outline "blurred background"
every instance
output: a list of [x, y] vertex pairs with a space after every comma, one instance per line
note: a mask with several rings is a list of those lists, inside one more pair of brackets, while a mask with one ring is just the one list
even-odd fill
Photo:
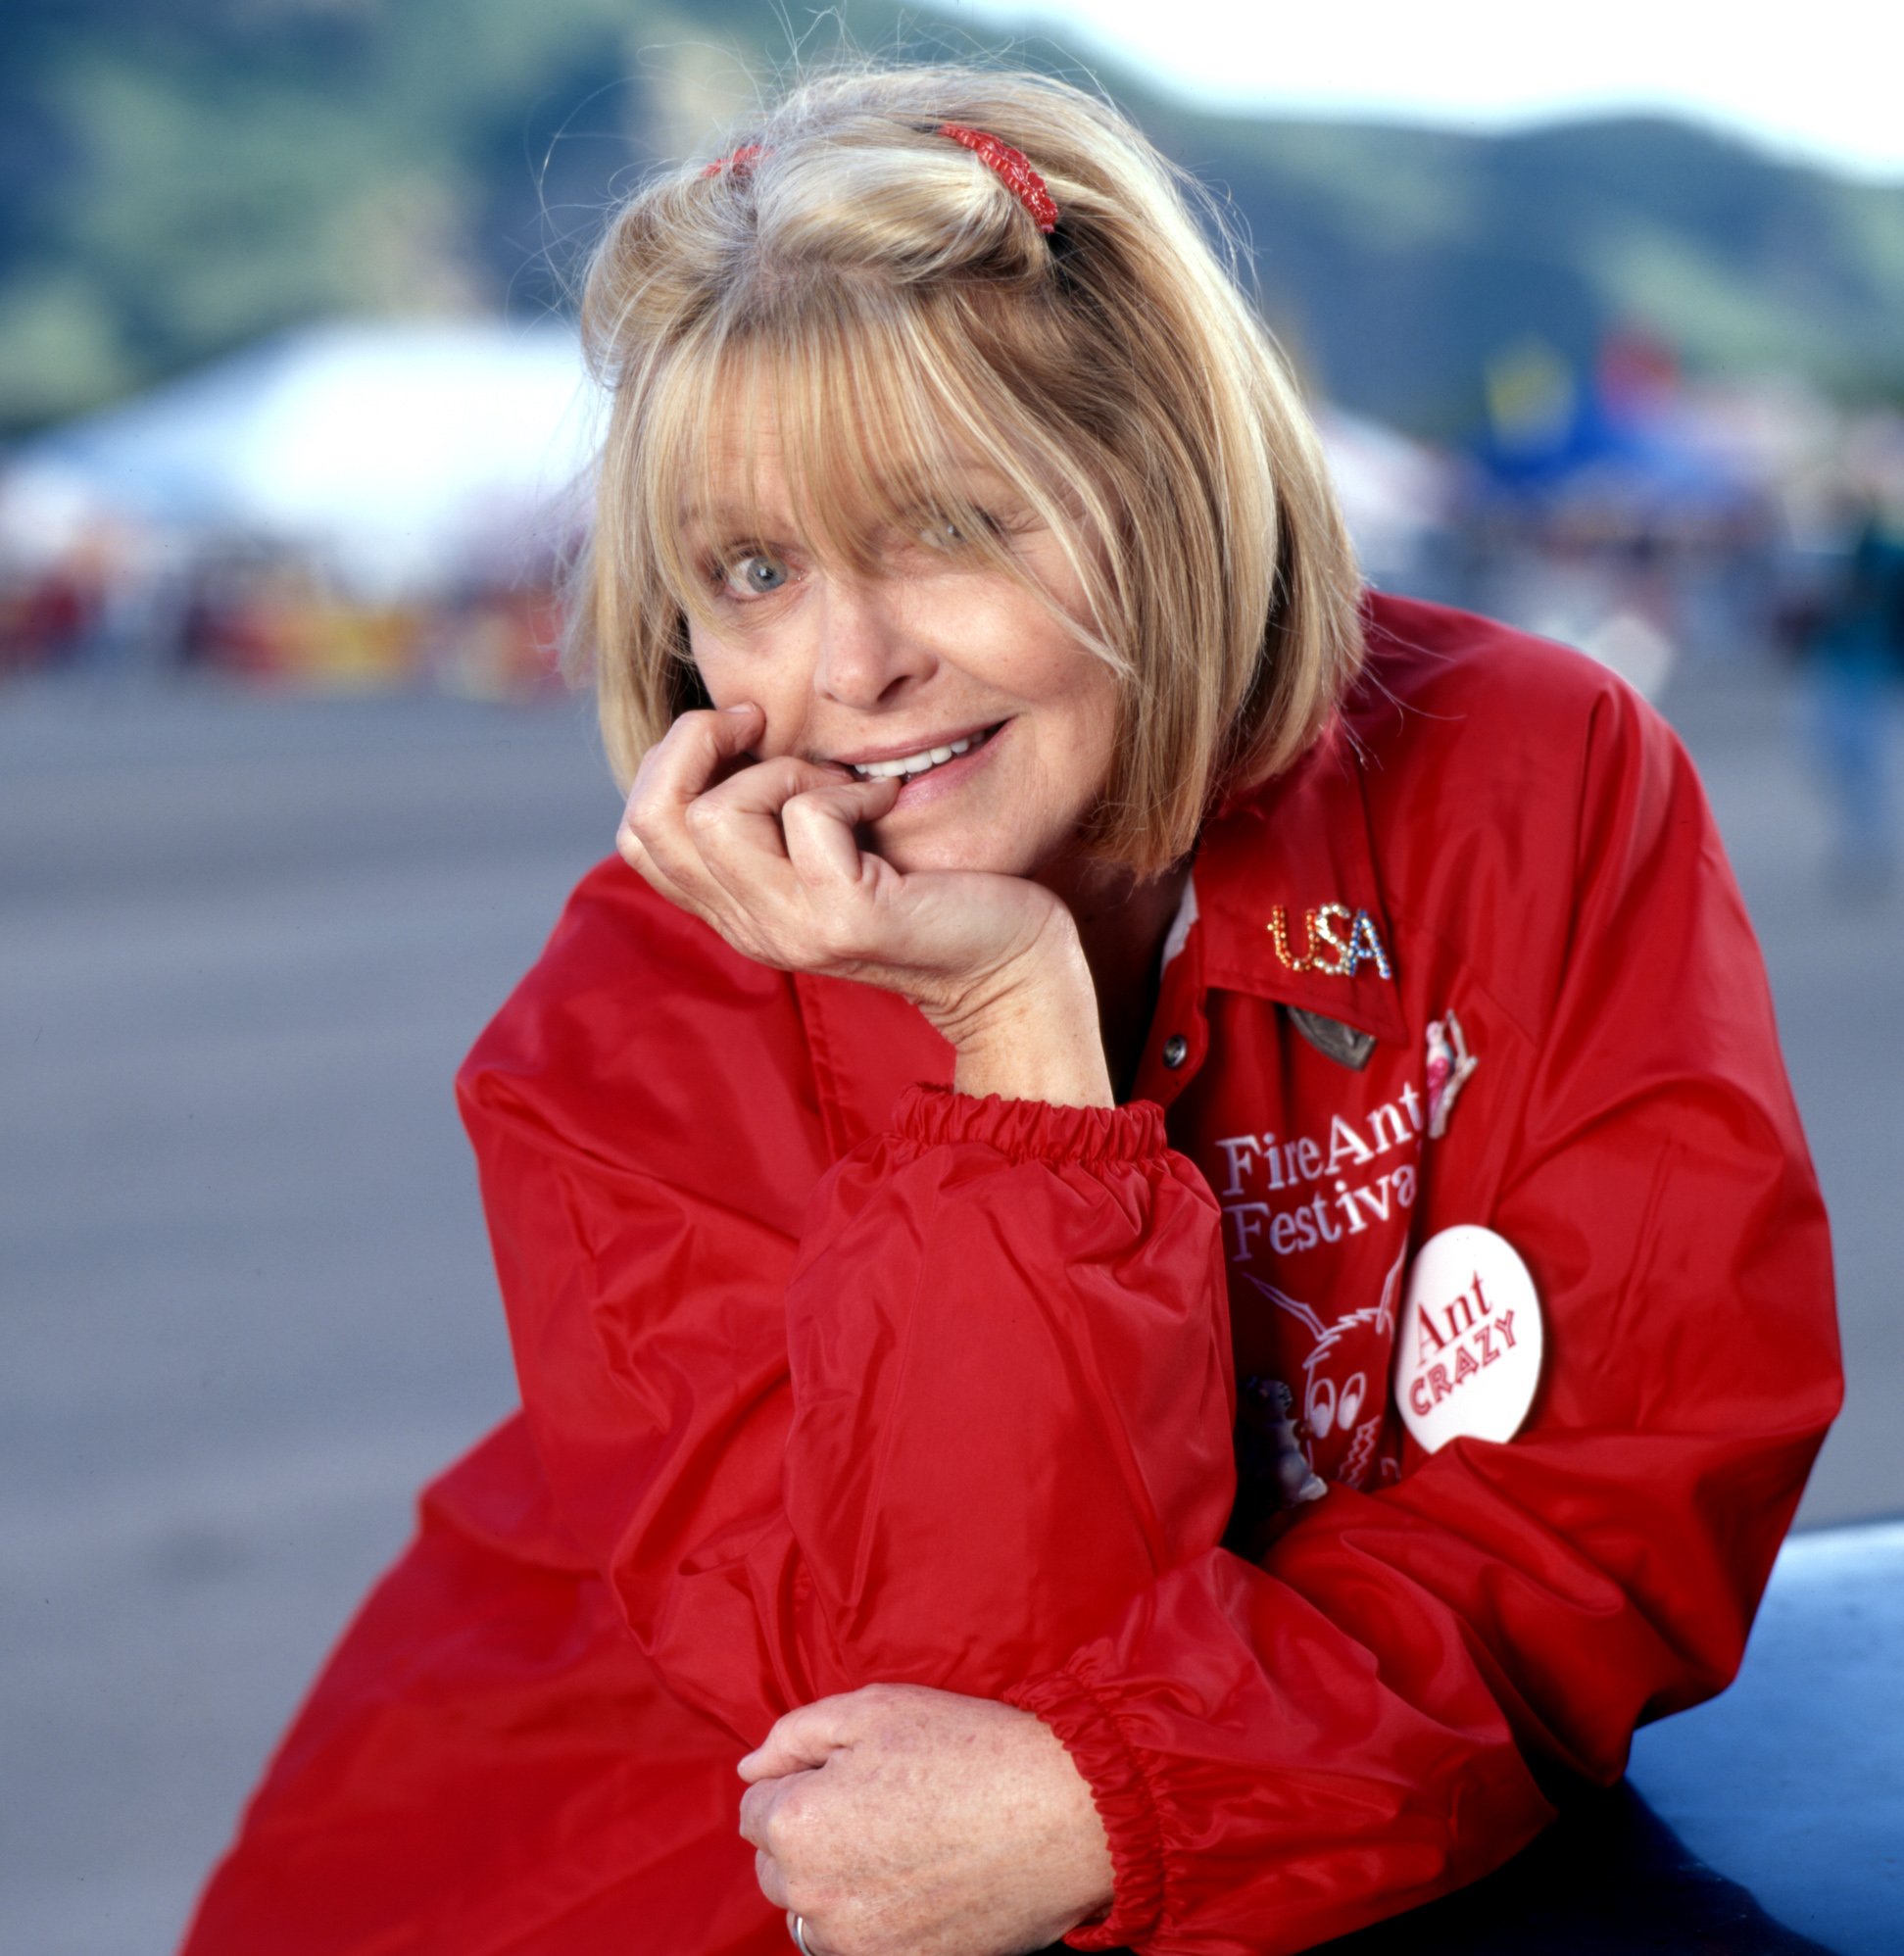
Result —
[[1767, 951], [1793, 1075], [1836, 1224], [1851, 1398], [1801, 1514], [1806, 1526], [1904, 1513], [1904, 1315], [1892, 1308], [1904, 1243], [1898, 780], [1904, 654], [1904, 126], [1870, 17], [1822, 0], [1771, 42], [1618, 1], [1533, 28], [1526, 8], [1082, 7], [1034, 19], [1005, 5], [837, 9], [643, 0], [12, 0], [0, 31], [0, 1919], [24, 1956], [123, 1956], [169, 1948], [269, 1746], [364, 1587], [404, 1539], [415, 1485], [509, 1410], [513, 1389], [470, 1169], [449, 1098], [455, 1062], [535, 952], [573, 877], [610, 847], [617, 807], [588, 708], [556, 676], [554, 582], [598, 415], [576, 362], [569, 300], [609, 201], [656, 160], [709, 154], [764, 79], [840, 45], [1014, 58], [1100, 84], [1219, 194], [1253, 252], [1262, 307], [1310, 387], [1371, 578], [1491, 612], [1587, 648], [1658, 701], [1698, 758]]

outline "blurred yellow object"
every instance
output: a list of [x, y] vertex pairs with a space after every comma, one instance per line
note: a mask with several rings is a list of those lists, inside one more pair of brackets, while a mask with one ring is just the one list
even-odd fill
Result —
[[1502, 448], [1537, 450], [1560, 447], [1573, 427], [1578, 404], [1578, 383], [1571, 364], [1547, 342], [1535, 336], [1514, 342], [1488, 361], [1485, 377], [1485, 391], [1491, 431]]
[[398, 607], [373, 608], [335, 604], [317, 607], [309, 621], [312, 632], [304, 677], [337, 688], [377, 688], [403, 683], [415, 677], [418, 625], [415, 613]]

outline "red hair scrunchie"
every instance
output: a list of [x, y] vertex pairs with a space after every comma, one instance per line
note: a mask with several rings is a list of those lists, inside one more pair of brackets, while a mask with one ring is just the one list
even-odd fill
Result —
[[762, 145], [757, 142], [741, 145], [729, 154], [708, 164], [702, 172], [704, 178], [716, 176], [730, 167], [738, 176], [747, 173], [756, 158], [762, 153]]
[[[1055, 228], [1059, 212], [1044, 180], [1023, 153], [991, 133], [951, 122], [939, 124], [935, 132], [958, 143], [977, 155], [1005, 185], [1031, 217], [1041, 232], [1050, 235]], [[737, 176], [747, 174], [764, 147], [755, 142], [741, 145], [726, 156], [705, 166], [703, 178], [713, 177], [730, 169]]]
[[1050, 235], [1055, 228], [1059, 212], [1043, 179], [1024, 154], [993, 134], [948, 122], [939, 125], [937, 133], [963, 145], [977, 155], [1001, 180], [1030, 215], [1041, 232]]

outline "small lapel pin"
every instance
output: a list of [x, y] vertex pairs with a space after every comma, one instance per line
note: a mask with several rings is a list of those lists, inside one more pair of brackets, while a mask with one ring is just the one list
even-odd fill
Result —
[[1450, 1009], [1442, 1018], [1430, 1023], [1427, 1034], [1427, 1132], [1430, 1139], [1442, 1138], [1455, 1100], [1478, 1064], [1469, 1051], [1458, 1017]]
[[1383, 979], [1392, 979], [1392, 970], [1385, 948], [1367, 909], [1352, 909], [1340, 903], [1330, 903], [1304, 911], [1305, 948], [1299, 957], [1292, 952], [1286, 905], [1274, 905], [1267, 925], [1278, 959], [1292, 972], [1313, 972], [1323, 975], [1353, 976], [1363, 963], [1372, 962]]

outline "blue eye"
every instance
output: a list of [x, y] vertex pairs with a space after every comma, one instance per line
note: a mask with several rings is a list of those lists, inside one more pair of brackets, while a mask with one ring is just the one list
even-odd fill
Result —
[[964, 522], [945, 513], [933, 513], [921, 522], [918, 532], [920, 542], [929, 548], [942, 551], [956, 551], [967, 547], [982, 532], [995, 538], [1004, 534], [1005, 525], [988, 511], [972, 512], [969, 521]]
[[735, 557], [721, 567], [721, 580], [735, 595], [743, 597], [764, 597], [777, 592], [788, 580], [790, 572], [783, 561], [770, 553], [755, 550]]

